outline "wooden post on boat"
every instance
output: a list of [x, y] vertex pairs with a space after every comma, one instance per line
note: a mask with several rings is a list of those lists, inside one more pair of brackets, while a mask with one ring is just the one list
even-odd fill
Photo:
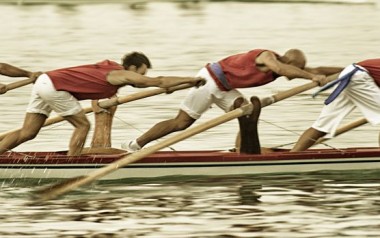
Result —
[[[258, 127], [257, 129], [258, 120], [261, 110], [261, 103], [259, 97], [251, 97], [251, 102], [253, 106], [253, 110], [252, 110], [251, 114], [238, 117], [240, 132], [240, 148], [236, 148], [238, 152], [242, 153], [255, 154], [261, 154], [261, 148], [258, 133]], [[242, 98], [238, 98], [234, 103], [234, 108], [239, 108], [244, 101]]]
[[91, 143], [91, 148], [109, 148], [112, 146], [111, 141], [111, 134], [113, 119], [115, 113], [117, 108], [117, 106], [112, 106], [106, 109], [101, 108], [98, 104], [98, 100], [93, 100], [92, 103], [92, 107], [94, 112], [95, 124], [94, 130]]

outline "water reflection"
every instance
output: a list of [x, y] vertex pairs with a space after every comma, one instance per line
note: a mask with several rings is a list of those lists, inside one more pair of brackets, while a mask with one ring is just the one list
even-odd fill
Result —
[[[32, 188], [19, 185], [17, 191], [13, 189], [16, 184], [3, 184], [0, 199], [4, 201], [12, 196], [12, 203], [6, 203], [0, 208], [1, 216], [0, 235], [15, 234], [31, 235], [35, 234], [77, 237], [97, 237], [101, 235], [108, 237], [276, 237], [376, 237], [380, 224], [379, 218], [380, 214], [378, 207], [380, 203], [379, 192], [380, 184], [378, 178], [380, 171], [349, 171], [347, 172], [322, 172], [295, 174], [282, 174], [224, 177], [169, 177], [158, 179], [139, 179], [119, 181], [103, 181], [86, 188], [81, 189], [58, 200], [51, 201], [42, 206], [24, 206], [25, 198], [19, 195], [27, 193]], [[15, 229], [22, 232], [14, 233]], [[8, 227], [13, 227], [12, 233]]]

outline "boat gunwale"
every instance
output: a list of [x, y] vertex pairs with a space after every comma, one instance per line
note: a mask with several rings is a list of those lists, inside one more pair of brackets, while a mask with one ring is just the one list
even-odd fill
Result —
[[[287, 150], [280, 150], [276, 152], [265, 154], [247, 154], [224, 151], [162, 151], [158, 152], [132, 164], [160, 164], [183, 163], [225, 163], [262, 162], [291, 161], [300, 160], [304, 161], [311, 160], [318, 160], [338, 159], [343, 160], [351, 158], [363, 158], [380, 157], [380, 148], [370, 147], [357, 147], [353, 148], [347, 148], [338, 150], [334, 149], [311, 149], [307, 151], [299, 152], [290, 152]], [[74, 156], [68, 156], [62, 151], [60, 152], [12, 152], [0, 155], [0, 165], [52, 165], [77, 164], [75, 165], [86, 164], [106, 164], [114, 162], [126, 155], [128, 153], [108, 154], [101, 154]]]

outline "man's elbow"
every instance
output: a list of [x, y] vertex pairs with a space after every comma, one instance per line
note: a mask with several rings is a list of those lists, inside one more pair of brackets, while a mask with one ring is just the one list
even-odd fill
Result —
[[5, 70], [4, 71], [5, 65], [4, 63], [0, 63], [0, 73], [3, 74]]

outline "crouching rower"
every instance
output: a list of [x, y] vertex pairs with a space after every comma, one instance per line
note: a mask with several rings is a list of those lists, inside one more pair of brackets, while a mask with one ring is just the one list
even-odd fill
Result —
[[[337, 80], [320, 89], [318, 92], [322, 91], [334, 85], [335, 82], [339, 84], [327, 99], [320, 115], [311, 127], [304, 132], [298, 140], [292, 151], [302, 151], [307, 149], [313, 145], [320, 138], [324, 136], [329, 137], [333, 137], [338, 126], [341, 122], [353, 109], [358, 108], [364, 116], [372, 125], [380, 125], [380, 58], [369, 59], [347, 66], [340, 74]], [[380, 142], [380, 134], [379, 136], [379, 144]]]

